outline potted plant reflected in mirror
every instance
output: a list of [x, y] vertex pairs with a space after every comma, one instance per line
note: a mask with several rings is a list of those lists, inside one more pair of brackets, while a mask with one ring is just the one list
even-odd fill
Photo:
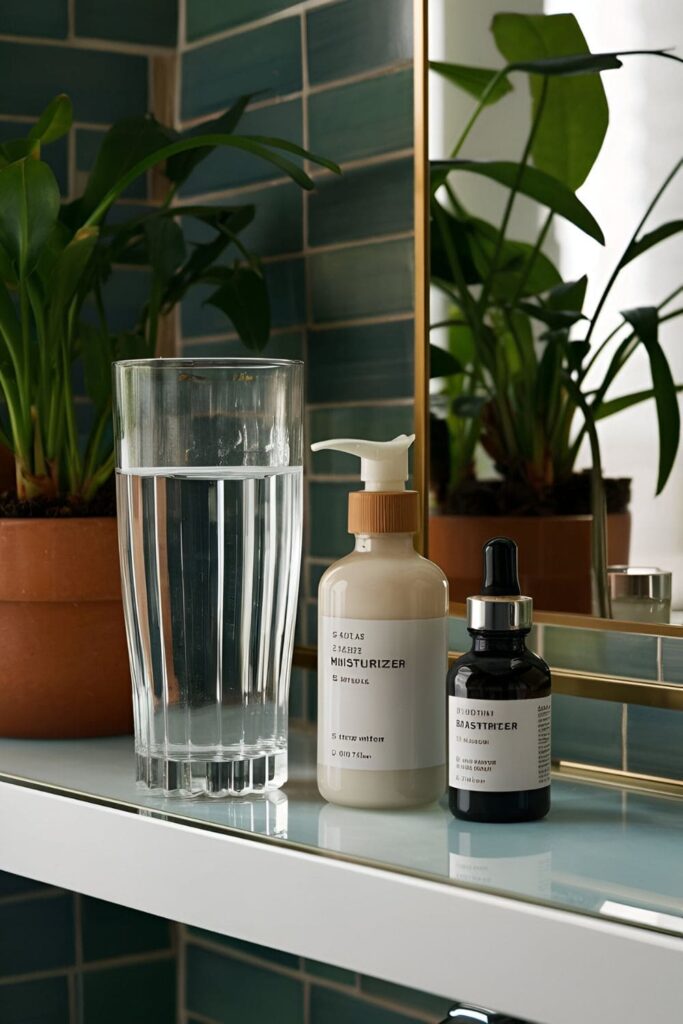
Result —
[[[111, 366], [113, 359], [153, 357], [163, 317], [195, 286], [210, 287], [207, 301], [225, 312], [245, 346], [258, 351], [267, 342], [270, 326], [268, 295], [260, 264], [239, 238], [256, 214], [253, 206], [184, 204], [174, 198], [199, 162], [217, 147], [233, 148], [269, 162], [303, 188], [313, 188], [312, 180], [291, 157], [306, 158], [336, 172], [339, 168], [284, 140], [234, 134], [250, 97], [243, 97], [224, 115], [183, 135], [147, 116], [118, 122], [106, 134], [82, 196], [64, 203], [42, 148], [70, 131], [72, 103], [61, 95], [50, 104], [27, 136], [0, 145], [0, 440], [13, 464], [9, 489], [0, 497], [0, 736], [54, 737], [117, 734], [132, 727], [131, 688], [122, 613], [113, 481], [114, 459], [111, 420]], [[111, 328], [109, 281], [121, 263], [145, 268], [150, 287], [134, 328], [118, 333]], [[163, 169], [167, 184], [162, 200], [146, 208], [117, 206], [115, 216], [107, 216], [130, 183], [156, 165]], [[73, 384], [82, 377], [89, 402], [77, 401]]]
[[[481, 543], [500, 532], [517, 540], [526, 576], [522, 584], [542, 609], [610, 615], [606, 562], [628, 563], [630, 523], [628, 512], [630, 481], [603, 479], [599, 426], [602, 420], [640, 403], [653, 403], [659, 430], [658, 495], [667, 482], [678, 449], [680, 428], [677, 388], [659, 338], [659, 325], [683, 313], [674, 301], [683, 288], [657, 298], [657, 304], [626, 309], [615, 324], [603, 325], [605, 304], [622, 269], [647, 251], [683, 229], [683, 219], [651, 226], [651, 213], [683, 162], [668, 172], [638, 224], [593, 308], [586, 311], [587, 277], [565, 282], [543, 249], [554, 220], [561, 217], [601, 245], [605, 242], [599, 223], [575, 193], [592, 168], [608, 128], [608, 107], [600, 73], [623, 67], [624, 53], [591, 54], [574, 15], [498, 14], [491, 25], [495, 42], [506, 63], [499, 71], [435, 62], [431, 68], [478, 101], [449, 158], [432, 164], [431, 213], [431, 281], [445, 298], [446, 317], [430, 326], [446, 335], [441, 346], [431, 345], [432, 377], [441, 378], [440, 394], [434, 399], [431, 429], [433, 515], [430, 521], [430, 555], [449, 575], [452, 600], [461, 601], [478, 588]], [[531, 100], [531, 123], [520, 158], [493, 160], [464, 159], [460, 154], [472, 128], [489, 105], [501, 101], [521, 76], [527, 79]], [[495, 225], [466, 207], [458, 192], [462, 176], [474, 174], [505, 188], [504, 211]], [[537, 238], [530, 243], [509, 237], [510, 219], [519, 195], [534, 201], [541, 210]], [[648, 356], [652, 382], [636, 393], [613, 396], [623, 368], [641, 346]], [[474, 466], [478, 445], [488, 454], [497, 472], [495, 480], [479, 479]], [[584, 440], [590, 453], [591, 470], [578, 473], [577, 462]], [[664, 51], [641, 51], [665, 59], [679, 59]]]

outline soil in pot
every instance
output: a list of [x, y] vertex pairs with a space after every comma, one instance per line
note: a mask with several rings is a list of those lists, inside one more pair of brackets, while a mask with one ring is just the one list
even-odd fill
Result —
[[[449, 515], [502, 516], [534, 516], [591, 515], [591, 474], [587, 471], [571, 475], [566, 481], [538, 491], [520, 481], [502, 480], [467, 480], [444, 501], [441, 513]], [[628, 510], [631, 494], [631, 480], [624, 478], [607, 478], [604, 483], [608, 514], [621, 514]]]

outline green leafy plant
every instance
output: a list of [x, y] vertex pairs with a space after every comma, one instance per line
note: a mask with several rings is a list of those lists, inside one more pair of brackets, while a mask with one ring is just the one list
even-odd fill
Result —
[[[432, 164], [431, 225], [431, 281], [446, 295], [450, 310], [447, 320], [431, 327], [448, 327], [448, 347], [437, 351], [433, 345], [432, 376], [444, 376], [443, 396], [451, 435], [451, 494], [474, 476], [474, 453], [479, 442], [490, 455], [503, 479], [525, 494], [530, 506], [541, 507], [549, 492], [572, 478], [582, 441], [588, 438], [592, 459], [593, 549], [601, 614], [609, 614], [605, 567], [605, 502], [598, 424], [603, 419], [642, 402], [654, 400], [659, 428], [658, 494], [665, 487], [678, 449], [680, 429], [677, 389], [658, 336], [660, 324], [683, 313], [672, 305], [682, 286], [655, 304], [623, 311], [620, 321], [597, 341], [599, 321], [607, 299], [622, 269], [643, 253], [683, 229], [683, 219], [647, 231], [645, 225], [664, 191], [683, 165], [680, 160], [667, 175], [644, 214], [592, 312], [585, 309], [587, 278], [565, 282], [542, 248], [554, 219], [563, 218], [598, 243], [605, 243], [600, 224], [575, 193], [592, 169], [608, 128], [608, 106], [599, 72], [620, 68], [627, 53], [591, 54], [574, 15], [499, 14], [493, 19], [492, 34], [506, 64], [500, 71], [434, 62], [432, 68], [478, 101], [449, 158]], [[465, 159], [459, 154], [475, 123], [488, 107], [506, 97], [519, 73], [527, 79], [531, 100], [531, 125], [519, 159], [489, 161]], [[495, 225], [467, 209], [457, 193], [461, 175], [477, 175], [500, 184], [508, 192], [502, 216]], [[613, 399], [609, 394], [625, 365], [640, 345], [651, 362], [652, 387]], [[508, 238], [511, 214], [518, 196], [527, 196], [545, 210], [534, 244]], [[607, 361], [599, 384], [589, 386], [589, 374], [599, 356]], [[667, 50], [636, 52], [676, 60]]]
[[[338, 166], [283, 139], [234, 134], [250, 98], [245, 96], [220, 117], [182, 135], [148, 115], [117, 122], [105, 136], [81, 197], [63, 204], [53, 172], [42, 159], [42, 148], [65, 134], [73, 123], [70, 98], [61, 94], [49, 105], [26, 137], [0, 144], [0, 385], [5, 411], [0, 441], [14, 453], [18, 499], [65, 499], [75, 504], [89, 501], [112, 474], [114, 461], [111, 427], [111, 364], [114, 359], [155, 356], [161, 319], [196, 285], [214, 286], [208, 301], [224, 312], [247, 347], [258, 350], [267, 342], [270, 326], [268, 294], [259, 262], [239, 237], [255, 216], [254, 206], [198, 205], [179, 202], [176, 195], [201, 161], [218, 147], [249, 153], [274, 166], [306, 190], [314, 183], [295, 158], [304, 158], [338, 173]], [[111, 330], [107, 307], [107, 281], [122, 263], [148, 268], [148, 291], [134, 329], [119, 334]], [[161, 201], [126, 219], [126, 205], [113, 206], [135, 180], [157, 166], [163, 170], [167, 187]], [[76, 363], [82, 363], [86, 391], [95, 406], [95, 420], [85, 446], [79, 444], [72, 379]], [[200, 226], [201, 241], [188, 243], [186, 236], [188, 224]]]

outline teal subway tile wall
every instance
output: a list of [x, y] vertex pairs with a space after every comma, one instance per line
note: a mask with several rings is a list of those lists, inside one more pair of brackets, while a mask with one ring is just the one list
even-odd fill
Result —
[[0, 1021], [4, 1024], [111, 1024], [144, 1019], [145, 1024], [168, 1024], [176, 1018], [176, 928], [169, 921], [48, 886], [0, 871]]
[[436, 1024], [445, 1017], [451, 1000], [398, 986], [313, 960], [296, 957], [269, 948], [227, 939], [215, 934], [179, 926], [178, 942], [181, 976], [185, 980], [179, 1024], [193, 1024], [197, 1019], [205, 1024], [230, 1024], [234, 1021], [278, 1020], [278, 1024], [383, 1024]]
[[[412, 23], [412, 0], [375, 0], [370, 9], [364, 0], [308, 0], [295, 4], [274, 0], [233, 0], [228, 6], [189, 0], [181, 42], [179, 128], [197, 127], [219, 115], [239, 94], [256, 93], [239, 127], [246, 133], [283, 136], [341, 164], [342, 177], [316, 167], [307, 167], [315, 182], [315, 191], [303, 194], [274, 168], [245, 154], [214, 152], [198, 169], [183, 198], [203, 202], [254, 203], [256, 214], [245, 238], [263, 260], [272, 306], [274, 331], [265, 355], [303, 358], [306, 370], [306, 434], [309, 441], [346, 433], [384, 438], [413, 429], [414, 329]], [[315, 643], [317, 582], [328, 561], [350, 549], [352, 541], [346, 531], [346, 497], [354, 472], [353, 460], [324, 457], [306, 462], [305, 501], [305, 543], [298, 642]], [[180, 350], [187, 355], [245, 354], [245, 350], [219, 312], [204, 303], [208, 293], [197, 290], [182, 304]], [[301, 676], [294, 676], [291, 705], [292, 717], [314, 712], [314, 700]]]
[[[168, 95], [173, 85], [173, 62], [179, 33], [177, 0], [149, 0], [145, 5], [131, 0], [101, 0], [96, 4], [85, 0], [37, 0], [29, 4], [6, 0], [0, 5], [0, 140], [24, 135], [55, 94], [66, 92], [73, 99], [74, 123], [68, 135], [44, 148], [44, 157], [53, 170], [63, 196], [69, 200], [81, 193], [109, 125], [117, 119], [144, 115], [148, 110], [167, 117]], [[108, 317], [115, 330], [135, 324], [148, 294], [145, 274], [130, 269], [114, 275], [106, 288], [105, 301]], [[133, 216], [141, 208], [130, 204], [150, 199], [151, 180], [143, 176], [127, 190], [121, 207], [112, 216]], [[80, 397], [77, 412], [79, 434], [83, 434], [91, 412], [84, 394], [82, 369], [76, 365], [74, 375]]]

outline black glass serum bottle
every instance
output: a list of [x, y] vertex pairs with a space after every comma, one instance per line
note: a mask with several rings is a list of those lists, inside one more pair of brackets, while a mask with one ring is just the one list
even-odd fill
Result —
[[532, 624], [532, 599], [521, 595], [518, 577], [516, 544], [508, 538], [494, 538], [484, 546], [484, 580], [481, 594], [467, 599], [468, 631], [472, 638], [472, 649], [456, 661], [448, 672], [449, 756], [449, 807], [458, 819], [487, 822], [515, 822], [541, 819], [550, 809], [550, 736], [551, 676], [547, 664], [527, 648], [525, 641]]

